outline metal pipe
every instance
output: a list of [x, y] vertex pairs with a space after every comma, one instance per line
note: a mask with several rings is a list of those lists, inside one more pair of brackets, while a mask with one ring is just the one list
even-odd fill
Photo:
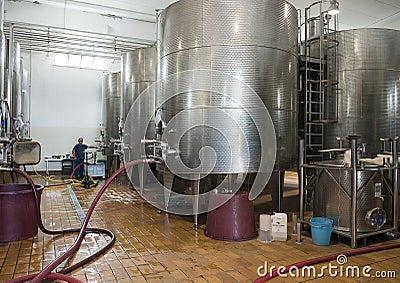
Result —
[[282, 206], [283, 188], [283, 184], [285, 177], [285, 170], [279, 170], [278, 173], [278, 182], [279, 180], [278, 187], [278, 212], [281, 212], [282, 210]]
[[153, 42], [146, 42], [127, 40], [120, 39], [114, 36], [109, 38], [99, 38], [87, 36], [87, 37], [82, 36], [73, 34], [61, 34], [53, 32], [47, 31], [38, 31], [33, 29], [25, 30], [18, 29], [14, 28], [15, 39], [22, 39], [29, 42], [33, 43], [32, 45], [37, 41], [47, 42], [49, 41], [67, 44], [72, 45], [84, 45], [84, 43], [91, 43], [85, 46], [99, 48], [106, 47], [110, 46], [115, 47], [116, 45], [121, 46], [130, 46], [139, 44], [142, 45], [149, 45]]
[[[11, 135], [10, 129], [13, 122], [13, 113], [11, 112], [13, 108], [12, 105], [13, 101], [12, 96], [12, 81], [14, 65], [13, 63], [14, 51], [14, 28], [12, 24], [10, 27], [10, 31], [8, 45], [8, 64], [7, 85], [7, 92], [6, 96], [5, 101], [6, 106], [3, 113], [7, 113], [7, 103], [8, 105], [9, 118], [7, 121], [6, 129], [6, 133]], [[13, 137], [16, 138], [18, 137]]]
[[[308, 84], [308, 62], [310, 54], [310, 51], [308, 41], [308, 18], [309, 8], [305, 8], [305, 23], [304, 27], [305, 38], [304, 42], [305, 46], [305, 60], [306, 58], [305, 67], [305, 89], [304, 96], [305, 94], [304, 101], [304, 124], [306, 124], [306, 121], [311, 120], [311, 117], [307, 117], [307, 113], [308, 89], [309, 89]], [[306, 131], [307, 133], [306, 125], [304, 125], [304, 138], [306, 138]]]
[[305, 148], [304, 143], [304, 139], [300, 139], [299, 142], [299, 170], [298, 174], [299, 182], [299, 194], [300, 198], [299, 211], [299, 215], [300, 221], [304, 221], [304, 186], [305, 180], [304, 176], [305, 172], [305, 168], [303, 166], [304, 162]]
[[92, 32], [86, 32], [78, 30], [52, 27], [43, 25], [33, 24], [28, 24], [19, 22], [11, 21], [4, 21], [5, 27], [13, 25], [16, 29], [20, 29], [24, 31], [30, 32], [35, 31], [42, 32], [46, 34], [51, 34], [55, 36], [64, 35], [68, 35], [76, 38], [79, 37], [86, 39], [91, 38], [96, 39], [113, 40], [116, 38], [119, 40], [129, 42], [140, 42], [146, 44], [151, 44], [154, 42], [151, 40], [131, 37], [121, 36], [116, 37], [112, 35]]
[[[92, 13], [96, 15], [98, 14], [104, 16], [112, 18], [117, 18], [123, 19], [123, 18], [132, 20], [137, 21], [149, 23], [155, 23], [151, 20], [148, 20], [143, 18], [139, 18], [132, 15], [134, 14], [142, 16], [150, 17], [153, 15], [146, 12], [136, 11], [129, 9], [121, 8], [113, 7], [115, 6], [102, 5], [98, 3], [93, 4], [86, 1], [82, 1], [68, 0], [68, 9], [76, 9], [80, 11], [84, 11], [88, 13]], [[42, 0], [41, 3], [44, 3], [57, 6], [58, 4], [53, 3], [56, 1], [50, 1]], [[96, 10], [101, 10], [97, 13]]]
[[351, 160], [352, 176], [352, 180], [351, 203], [351, 225], [350, 229], [351, 239], [351, 247], [356, 249], [357, 245], [357, 184], [357, 166], [358, 162], [357, 157], [357, 140], [361, 137], [357, 136], [348, 136], [350, 137], [346, 137], [350, 140], [351, 148]]
[[398, 191], [398, 175], [399, 167], [398, 169], [399, 164], [398, 159], [398, 151], [397, 153], [398, 147], [398, 143], [399, 137], [395, 137], [392, 141], [392, 158], [393, 162], [392, 166], [394, 167], [393, 174], [393, 207], [393, 227], [396, 232], [397, 232], [398, 228], [398, 200], [399, 196]]
[[69, 48], [74, 47], [80, 50], [88, 52], [103, 52], [108, 50], [114, 52], [118, 51], [131, 50], [134, 48], [150, 46], [145, 44], [137, 43], [132, 43], [124, 45], [116, 42], [117, 41], [104, 42], [94, 41], [80, 40], [76, 40], [69, 38], [51, 38], [44, 36], [41, 38], [36, 35], [34, 39], [31, 34], [14, 34], [14, 39], [19, 42], [30, 47], [43, 46], [48, 47], [52, 46], [66, 49]]
[[4, 0], [0, 0], [0, 31], [3, 32], [3, 28], [4, 16]]
[[[301, 44], [301, 25], [302, 27], [301, 20], [301, 9], [297, 9], [298, 17], [298, 45], [300, 48]], [[299, 53], [300, 55], [300, 52]]]
[[99, 53], [88, 53], [79, 51], [65, 50], [61, 50], [45, 48], [30, 48], [25, 47], [22, 45], [20, 45], [22, 51], [30, 52], [34, 51], [35, 52], [42, 52], [58, 54], [59, 54], [79, 55], [84, 56], [95, 57], [107, 59], [119, 60], [120, 58], [120, 54], [116, 54], [104, 53], [105, 54]]
[[320, 1], [320, 6], [319, 4], [320, 9], [319, 14], [320, 29], [319, 40], [319, 121], [323, 120], [322, 119], [322, 98], [324, 94], [323, 87], [323, 80], [322, 82], [323, 74], [323, 65], [322, 61], [324, 57], [323, 52], [323, 45], [325, 41], [324, 38], [324, 17], [322, 9], [322, 1]]
[[97, 57], [115, 59], [120, 60], [121, 54], [127, 51], [131, 51], [138, 48], [142, 48], [142, 46], [137, 46], [133, 47], [133, 46], [128, 49], [124, 50], [119, 50], [115, 51], [115, 49], [108, 48], [108, 50], [100, 51], [87, 51], [83, 49], [78, 48], [74, 48], [62, 46], [63, 47], [51, 46], [44, 43], [40, 45], [33, 46], [25, 42], [20, 42], [20, 49], [27, 52], [31, 51], [42, 52], [47, 52], [65, 54], [80, 55], [84, 56]]
[[[120, 81], [120, 102], [119, 117], [118, 128], [119, 138], [121, 142], [123, 141], [124, 137], [124, 125], [125, 121], [124, 112], [125, 105], [124, 105], [126, 94], [127, 96], [126, 91], [124, 81], [125, 83], [124, 77], [124, 73], [123, 71], [121, 72]], [[122, 70], [126, 70], [125, 69], [124, 63], [128, 63], [123, 61], [123, 56], [122, 54], [120, 58], [121, 66], [121, 70]], [[103, 123], [105, 123], [104, 118], [101, 119], [103, 119]]]
[[198, 221], [199, 209], [199, 203], [200, 185], [200, 176], [198, 176], [196, 177], [199, 178], [194, 181], [192, 181], [193, 190], [194, 194], [193, 201], [193, 206], [194, 224], [194, 228], [196, 231], [199, 227]]
[[64, 37], [51, 37], [44, 35], [33, 35], [30, 33], [20, 33], [16, 34], [14, 31], [14, 37], [16, 41], [22, 42], [30, 46], [40, 46], [46, 43], [46, 46], [53, 45], [57, 46], [57, 45], [70, 47], [71, 46], [75, 46], [79, 48], [79, 49], [91, 51], [94, 50], [102, 51], [104, 49], [110, 49], [114, 52], [117, 47], [118, 51], [124, 48], [129, 48], [141, 46], [149, 46], [144, 44], [134, 43], [129, 43], [125, 45], [120, 43], [117, 43], [116, 40], [110, 41], [100, 41], [80, 39]]
[[[4, 21], [6, 27], [12, 25], [18, 29], [23, 31], [30, 32], [34, 31], [41, 32], [45, 34], [51, 34], [57, 36], [63, 35], [75, 37], [75, 38], [90, 39], [107, 40], [112, 39], [110, 40], [116, 39], [114, 35], [98, 33], [94, 32], [87, 32], [79, 30], [63, 28], [60, 28], [42, 25], [34, 24], [28, 24], [19, 22], [9, 21]], [[117, 39], [121, 41], [132, 42], [132, 41], [150, 44], [154, 41], [152, 40], [133, 37], [122, 36], [118, 36]]]
[[[154, 42], [150, 40], [134, 38], [130, 38], [121, 36], [104, 35], [104, 34], [84, 32], [70, 29], [64, 29], [38, 25], [33, 25], [14, 22], [9, 22], [5, 21], [5, 33], [11, 33], [12, 28], [14, 40], [19, 40], [22, 50], [35, 51], [54, 52], [51, 48], [59, 48], [65, 51], [71, 50], [71, 44], [73, 45], [75, 50], [91, 55], [102, 54], [112, 54], [114, 59], [116, 57], [115, 53], [130, 51], [140, 47], [147, 47], [154, 44]], [[56, 45], [60, 43], [60, 47]], [[86, 50], [89, 48], [94, 50]], [[87, 49], [81, 47], [83, 46]]]

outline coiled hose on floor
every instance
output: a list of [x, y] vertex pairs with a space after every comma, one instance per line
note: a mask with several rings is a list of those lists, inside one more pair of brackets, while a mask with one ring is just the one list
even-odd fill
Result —
[[[44, 227], [41, 218], [39, 200], [36, 190], [36, 187], [33, 181], [27, 173], [17, 168], [13, 168], [10, 170], [24, 177], [31, 185], [35, 195], [36, 209], [37, 218], [39, 227], [43, 233], [54, 235], [55, 234], [61, 234], [79, 232], [79, 234], [73, 245], [62, 255], [48, 265], [40, 272], [13, 279], [7, 282], [11, 283], [24, 282], [29, 280], [33, 283], [37, 283], [47, 278], [50, 279], [58, 279], [73, 283], [77, 283], [81, 281], [69, 276], [65, 275], [93, 260], [109, 249], [115, 243], [115, 237], [114, 233], [106, 229], [98, 228], [87, 228], [88, 223], [94, 209], [104, 192], [114, 179], [129, 167], [149, 162], [149, 160], [135, 160], [126, 164], [115, 172], [105, 183], [96, 196], [89, 208], [81, 228], [56, 231], [51, 231]], [[75, 264], [56, 273], [52, 271], [59, 265], [74, 254], [78, 249], [82, 242], [86, 233], [102, 233], [111, 237], [110, 242], [100, 250], [87, 258]]]

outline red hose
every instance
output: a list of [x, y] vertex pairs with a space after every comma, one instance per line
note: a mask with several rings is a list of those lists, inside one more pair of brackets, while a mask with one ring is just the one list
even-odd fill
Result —
[[[75, 228], [60, 230], [49, 230], [44, 226], [41, 218], [39, 197], [37, 194], [36, 187], [33, 181], [27, 173], [17, 168], [13, 168], [12, 171], [17, 173], [24, 177], [31, 186], [35, 197], [34, 197], [36, 209], [36, 216], [38, 225], [40, 229], [43, 233], [53, 235], [60, 234], [73, 233], [80, 232], [81, 228]], [[70, 272], [97, 258], [109, 249], [110, 249], [115, 242], [115, 236], [113, 232], [109, 230], [100, 228], [86, 228], [86, 233], [100, 233], [108, 235], [110, 237], [110, 241], [103, 247], [98, 251], [86, 258], [73, 265], [59, 271], [57, 273], [65, 274]], [[16, 282], [22, 282], [21, 280]]]
[[[47, 275], [46, 278], [51, 279], [55, 279], [62, 280], [66, 282], [73, 283], [83, 283], [83, 282], [77, 279], [63, 274], [57, 273], [51, 273]], [[24, 282], [32, 279], [33, 277], [34, 279], [35, 274], [31, 274], [29, 275], [21, 276], [21, 277], [14, 279], [10, 281], [6, 281], [6, 283], [13, 282]], [[19, 281], [14, 281], [17, 280]]]
[[347, 257], [373, 252], [379, 251], [396, 248], [400, 248], [400, 243], [396, 243], [394, 244], [390, 244], [381, 246], [369, 247], [342, 252], [325, 256], [312, 259], [285, 266], [283, 270], [277, 270], [277, 269], [265, 276], [257, 278], [253, 283], [260, 283], [265, 282], [279, 275], [285, 274], [289, 271], [291, 267], [295, 267], [300, 268], [306, 266], [314, 265], [320, 263], [331, 261], [336, 259], [340, 255], [344, 255]]
[[[72, 256], [79, 247], [84, 237], [86, 232], [111, 232], [107, 230], [96, 228], [87, 228], [88, 223], [95, 207], [106, 189], [116, 177], [128, 168], [133, 166], [147, 162], [146, 160], [136, 160], [128, 163], [119, 169], [108, 179], [99, 192], [98, 192], [87, 213], [82, 226], [79, 230], [75, 229], [63, 230], [62, 232], [79, 232], [79, 235], [74, 243], [64, 254], [57, 258], [47, 266], [39, 273], [27, 275], [23, 277], [13, 279], [7, 282], [13, 283], [20, 282], [24, 282], [32, 279], [32, 283], [37, 283], [47, 278], [64, 280], [68, 282], [76, 283], [82, 281], [57, 273], [51, 273], [55, 268], [67, 259]], [[97, 257], [99, 253], [97, 253], [82, 261], [66, 269], [62, 270], [62, 273], [67, 273], [88, 262]], [[36, 195], [35, 185], [29, 175], [22, 171], [14, 167], [12, 170], [24, 176], [32, 186], [35, 194]], [[53, 233], [57, 233], [61, 231], [49, 231], [42, 224], [39, 210], [38, 215], [40, 219], [39, 227], [47, 232]], [[113, 238], [111, 245], [115, 242], [115, 238], [111, 231]], [[36, 197], [36, 201], [38, 202], [38, 198]], [[109, 247], [110, 243], [106, 246]], [[78, 168], [81, 164], [77, 166]]]
[[73, 178], [75, 172], [79, 167], [84, 165], [85, 163], [86, 162], [82, 162], [78, 164], [73, 170], [70, 176], [70, 179], [74, 179]]

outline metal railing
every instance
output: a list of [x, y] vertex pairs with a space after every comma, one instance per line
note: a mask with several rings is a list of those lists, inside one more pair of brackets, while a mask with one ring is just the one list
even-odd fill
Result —
[[143, 39], [109, 35], [97, 33], [87, 32], [70, 29], [52, 27], [40, 25], [4, 21], [4, 34], [8, 39], [12, 30], [14, 40], [18, 42], [22, 51], [33, 51], [55, 53], [59, 53], [115, 59], [119, 59], [123, 53], [134, 50], [138, 48], [148, 47], [154, 45], [154, 41]]

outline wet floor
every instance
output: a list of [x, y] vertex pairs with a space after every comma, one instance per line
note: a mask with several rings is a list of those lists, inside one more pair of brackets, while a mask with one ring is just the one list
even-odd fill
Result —
[[[109, 229], [116, 234], [116, 243], [103, 256], [68, 274], [84, 282], [250, 282], [258, 278], [258, 270], [263, 274], [266, 263], [269, 268], [283, 266], [325, 255], [351, 250], [345, 240], [335, 238], [330, 246], [317, 246], [312, 244], [311, 238], [303, 235], [301, 244], [296, 244], [296, 237], [291, 235], [291, 215], [293, 211], [297, 212], [298, 197], [294, 179], [289, 179], [286, 183], [283, 206], [289, 217], [288, 240], [284, 242], [263, 243], [255, 239], [237, 242], [218, 241], [204, 235], [206, 215], [200, 216], [199, 229], [193, 229], [193, 217], [175, 215], [162, 212], [142, 199], [123, 178], [112, 183], [99, 202], [90, 221], [90, 226]], [[40, 231], [36, 236], [25, 240], [8, 243], [0, 243], [0, 282], [38, 272], [70, 247], [78, 234], [48, 235]], [[88, 189], [77, 186], [70, 188], [65, 186], [48, 188], [43, 192], [41, 209], [44, 225], [51, 230], [73, 228], [79, 227], [83, 217], [104, 181], [96, 187]], [[392, 249], [348, 258], [347, 266], [370, 266], [372, 270], [369, 275], [375, 276], [377, 271], [386, 272], [385, 276], [394, 276], [389, 271], [400, 273], [400, 249]], [[316, 270], [323, 272], [314, 276], [292, 276], [275, 278], [270, 282], [303, 282], [308, 281], [323, 282], [399, 282], [400, 274], [396, 274], [396, 278], [381, 278], [362, 276], [346, 276], [339, 273], [334, 276], [323, 266], [328, 266], [329, 262], [316, 265]], [[88, 234], [74, 257], [57, 268], [57, 271], [75, 263], [95, 252], [110, 240], [109, 236], [98, 234]], [[272, 213], [271, 197], [265, 194], [254, 202], [256, 224], [258, 225], [258, 215], [262, 213]], [[400, 243], [399, 240], [385, 241], [381, 240], [373, 245], [382, 245], [390, 243]], [[331, 265], [340, 265], [334, 260]]]

